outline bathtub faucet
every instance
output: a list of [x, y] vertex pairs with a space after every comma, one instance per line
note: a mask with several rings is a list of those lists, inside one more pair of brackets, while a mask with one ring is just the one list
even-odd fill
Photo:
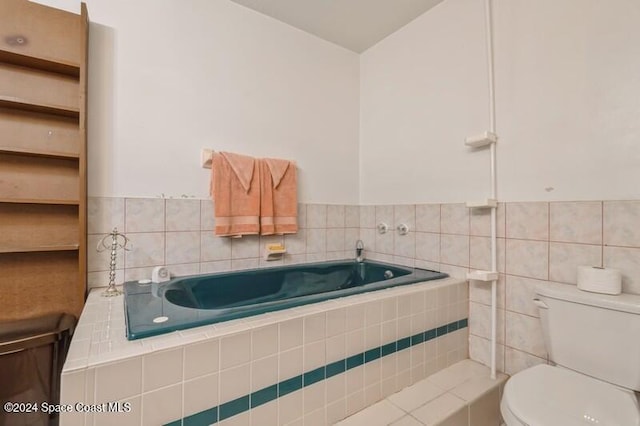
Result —
[[361, 240], [357, 240], [356, 245], [356, 261], [357, 263], [361, 263], [365, 260], [363, 255], [364, 245], [363, 241]]

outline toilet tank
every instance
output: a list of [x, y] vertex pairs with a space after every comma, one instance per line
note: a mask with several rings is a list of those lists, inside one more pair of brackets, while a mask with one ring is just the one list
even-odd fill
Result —
[[631, 390], [640, 391], [640, 295], [623, 294], [615, 296], [587, 292], [577, 289], [576, 286], [550, 283], [536, 287], [536, 304], [540, 307], [539, 312], [547, 349], [551, 360], [556, 364]]

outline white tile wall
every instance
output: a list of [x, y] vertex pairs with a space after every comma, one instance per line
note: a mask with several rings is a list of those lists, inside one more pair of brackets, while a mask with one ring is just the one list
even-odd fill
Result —
[[550, 234], [549, 236], [551, 241], [575, 243], [594, 244], [598, 245], [602, 244], [603, 218], [602, 212], [603, 206], [601, 202], [556, 202], [550, 204]]
[[119, 231], [123, 232], [125, 227], [124, 222], [124, 198], [103, 198], [89, 197], [87, 204], [87, 213], [89, 218], [91, 218], [88, 222], [88, 234], [103, 234], [111, 232], [114, 227], [117, 227]]
[[[131, 251], [125, 253], [119, 250], [117, 260], [117, 283], [129, 280], [149, 278], [153, 267], [167, 265], [172, 274], [176, 276], [318, 261], [343, 259], [355, 256], [355, 243], [360, 237], [360, 206], [349, 205], [299, 204], [298, 211], [299, 233], [283, 236], [248, 236], [236, 239], [215, 236], [213, 231], [215, 226], [212, 200], [141, 198], [112, 198], [90, 197], [88, 201], [88, 275], [90, 288], [104, 286], [108, 284], [109, 252], [97, 253], [95, 247], [99, 240], [116, 227], [131, 239]], [[277, 242], [284, 243], [287, 249], [284, 261], [267, 262], [262, 259], [264, 245]], [[410, 251], [401, 253], [405, 255], [412, 255]], [[389, 253], [393, 253], [392, 241]]]
[[140, 198], [138, 199], [125, 199], [125, 232], [161, 232], [165, 230], [165, 199], [150, 199]]
[[165, 207], [166, 209], [166, 222], [165, 231], [199, 231], [201, 228], [201, 205], [200, 200], [182, 199], [167, 199]]
[[604, 228], [604, 244], [609, 245], [631, 247], [640, 247], [640, 201], [605, 201], [603, 206]]
[[327, 205], [312, 204], [308, 204], [307, 207], [307, 228], [313, 229], [320, 228], [327, 228]]
[[506, 234], [507, 238], [512, 238], [532, 240], [548, 240], [549, 234], [549, 204], [540, 202], [531, 202], [529, 203], [508, 203], [506, 206]]
[[440, 232], [446, 234], [469, 235], [469, 209], [463, 204], [443, 204], [441, 207], [441, 217]]
[[185, 380], [184, 385], [184, 411], [188, 413], [197, 413], [218, 405], [219, 401], [218, 393], [219, 387], [219, 378], [218, 374], [209, 374], [211, 375], [200, 376], [192, 380]]
[[168, 423], [182, 415], [182, 407], [175, 401], [180, 401], [183, 393], [183, 386], [181, 382], [180, 384], [156, 390], [142, 395], [142, 424], [149, 426]]
[[[578, 202], [554, 202], [498, 203], [498, 269], [501, 273], [498, 288], [499, 318], [505, 318], [500, 335], [509, 335], [499, 347], [498, 356], [499, 367], [513, 373], [523, 366], [546, 359], [546, 353], [539, 346], [527, 347], [517, 342], [522, 324], [527, 323], [534, 333], [540, 333], [537, 309], [531, 301], [535, 286], [548, 280], [576, 285], [576, 265], [588, 264], [619, 268], [623, 274], [623, 292], [640, 293], [640, 201], [582, 201]], [[283, 264], [352, 257], [355, 240], [364, 240], [366, 258], [439, 270], [462, 278], [472, 268], [487, 268], [489, 261], [488, 237], [490, 233], [489, 210], [467, 208], [462, 204], [437, 204], [358, 206], [299, 204], [299, 234], [284, 236], [284, 242], [289, 251]], [[167, 263], [179, 273], [212, 272], [241, 268], [269, 266], [274, 264], [259, 261], [261, 243], [258, 237], [239, 242], [213, 236], [214, 225], [211, 200], [90, 198], [88, 207], [89, 221], [89, 281], [91, 286], [106, 285], [108, 278], [108, 258], [91, 252], [91, 240], [95, 243], [115, 226], [128, 233], [135, 249], [124, 256], [118, 255], [117, 280], [147, 278], [153, 266]], [[471, 282], [469, 296], [473, 304], [470, 349], [472, 358], [488, 363], [487, 326], [476, 327], [481, 318], [474, 318], [480, 305], [488, 306], [490, 302], [489, 285]], [[356, 330], [364, 326], [345, 316], [327, 319], [332, 322], [326, 334], [340, 335], [343, 329]], [[395, 228], [401, 221], [409, 223], [411, 231], [407, 239], [398, 235]], [[379, 222], [386, 222], [390, 228], [388, 234], [380, 235], [375, 228]], [[334, 406], [335, 411], [346, 410], [346, 400]], [[198, 248], [190, 231], [201, 233]], [[360, 396], [351, 396], [352, 405], [360, 402]], [[191, 248], [185, 252], [178, 251], [178, 246]], [[193, 260], [199, 249], [199, 260]]]
[[516, 239], [507, 239], [507, 248], [506, 273], [512, 275], [516, 275], [540, 279], [548, 279], [549, 250], [549, 243], [546, 241], [522, 240]]
[[[581, 265], [597, 265], [621, 269], [623, 276], [623, 291], [640, 294], [640, 218], [640, 201], [581, 201], [577, 202], [551, 202], [499, 203], [497, 211], [498, 261], [498, 300], [499, 336], [504, 336], [498, 348], [498, 368], [513, 373], [533, 363], [546, 361], [546, 352], [540, 338], [541, 334], [537, 307], [532, 303], [535, 287], [548, 281], [576, 285], [576, 266]], [[490, 211], [486, 209], [467, 209], [461, 204], [417, 204], [415, 208], [415, 256], [405, 258], [413, 261], [416, 267], [439, 270], [461, 278], [471, 269], [490, 269]], [[471, 304], [470, 323], [470, 357], [489, 364], [488, 318], [486, 314], [490, 303], [490, 285], [471, 281], [469, 287]], [[384, 261], [399, 261], [401, 257], [390, 257], [390, 237], [381, 237], [374, 227], [381, 218], [388, 219], [391, 206], [376, 206], [377, 219], [373, 220], [373, 206], [362, 206], [360, 210], [360, 236], [365, 243], [367, 257]], [[535, 337], [529, 346], [519, 339], [526, 338], [528, 333]], [[387, 224], [393, 229], [398, 225], [395, 221]], [[408, 207], [400, 205], [393, 208], [399, 211]], [[399, 239], [395, 235], [395, 248]]]
[[345, 205], [327, 205], [327, 228], [345, 228]]

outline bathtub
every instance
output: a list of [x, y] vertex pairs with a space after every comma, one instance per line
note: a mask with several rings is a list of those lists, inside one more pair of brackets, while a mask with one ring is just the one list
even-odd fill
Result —
[[[396, 277], [384, 281], [393, 287], [298, 306], [162, 334], [142, 339], [128, 340], [126, 334], [124, 296], [102, 297], [103, 288], [91, 289], [74, 334], [61, 377], [61, 403], [74, 405], [80, 402], [86, 407], [130, 407], [129, 412], [61, 412], [61, 425], [152, 424], [180, 425], [237, 424], [260, 426], [267, 424], [332, 424], [467, 357], [469, 352], [468, 327], [468, 285], [464, 279], [453, 277], [394, 286]], [[209, 314], [212, 310], [179, 306], [165, 299], [166, 292], [177, 280], [159, 287], [129, 285], [129, 314], [137, 301], [144, 300], [138, 306], [170, 318], [180, 310]], [[414, 273], [410, 268], [392, 267], [391, 271], [408, 271]], [[355, 291], [352, 287], [337, 291]]]
[[370, 261], [358, 263], [352, 260], [338, 261], [258, 269], [236, 272], [219, 273], [177, 278], [162, 284], [141, 284], [137, 282], [128, 282], [124, 284], [125, 298], [125, 315], [127, 338], [133, 340], [165, 333], [299, 306], [381, 289], [445, 278], [448, 274], [427, 270], [410, 268]]

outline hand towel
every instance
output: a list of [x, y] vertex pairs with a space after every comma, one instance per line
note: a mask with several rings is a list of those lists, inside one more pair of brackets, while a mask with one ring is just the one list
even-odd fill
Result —
[[258, 162], [252, 157], [226, 152], [215, 153], [212, 161], [211, 188], [215, 214], [215, 233], [219, 236], [237, 236], [258, 234], [260, 230], [259, 220], [260, 212], [260, 175]]
[[260, 229], [261, 235], [284, 234], [296, 233], [298, 229], [297, 222], [297, 172], [295, 163], [287, 160], [265, 158], [260, 160], [261, 191]]

